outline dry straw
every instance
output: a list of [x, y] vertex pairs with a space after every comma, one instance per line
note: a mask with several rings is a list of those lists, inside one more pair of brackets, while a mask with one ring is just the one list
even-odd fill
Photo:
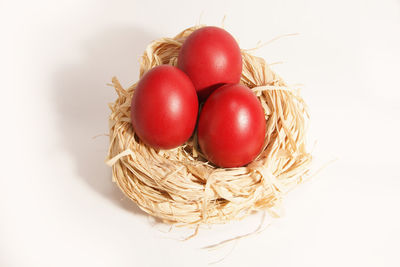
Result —
[[[305, 149], [305, 137], [308, 115], [305, 103], [296, 90], [290, 89], [282, 79], [271, 70], [265, 60], [250, 54], [242, 49], [243, 67], [241, 83], [252, 89], [260, 101], [264, 109], [267, 126], [264, 148], [256, 160], [244, 167], [227, 169], [214, 166], [205, 159], [197, 144], [195, 135], [183, 145], [173, 150], [155, 150], [142, 143], [133, 131], [130, 121], [130, 106], [136, 83], [126, 90], [121, 86], [117, 79], [113, 78], [112, 83], [118, 95], [116, 102], [110, 105], [111, 113], [109, 120], [110, 136], [110, 144], [107, 162], [112, 168], [113, 180], [125, 194], [146, 212], [161, 219], [165, 222], [182, 226], [221, 223], [242, 218], [255, 211], [266, 210], [275, 215], [274, 211], [284, 194], [304, 180], [308, 173], [312, 157]], [[187, 37], [201, 25], [186, 29], [173, 38], [163, 38], [153, 41], [147, 48], [141, 60], [140, 77], [148, 70], [158, 65], [165, 64], [176, 65], [179, 49]]]

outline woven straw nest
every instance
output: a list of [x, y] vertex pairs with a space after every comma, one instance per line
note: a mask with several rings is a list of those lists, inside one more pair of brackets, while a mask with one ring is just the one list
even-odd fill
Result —
[[[110, 105], [111, 113], [109, 120], [110, 134], [110, 143], [107, 162], [112, 168], [113, 180], [129, 199], [135, 202], [142, 210], [168, 223], [180, 225], [195, 225], [224, 223], [231, 220], [240, 219], [255, 211], [266, 210], [273, 215], [283, 195], [304, 180], [308, 173], [312, 157], [305, 149], [305, 132], [308, 115], [305, 103], [296, 90], [289, 89], [282, 79], [272, 71], [264, 59], [249, 54], [246, 50], [242, 50], [243, 64], [241, 83], [252, 89], [260, 101], [264, 109], [267, 128], [264, 147], [260, 155], [249, 165], [238, 168], [219, 168], [208, 162], [202, 154], [197, 144], [195, 135], [183, 145], [173, 150], [156, 150], [146, 145], [136, 136], [130, 121], [130, 107], [136, 84], [124, 89], [115, 77], [112, 82], [118, 95], [116, 102]], [[176, 65], [178, 53], [182, 44], [190, 34], [201, 26], [197, 26], [186, 29], [173, 38], [162, 38], [154, 41], [148, 46], [141, 59], [140, 78], [148, 70], [158, 65], [165, 64]]]

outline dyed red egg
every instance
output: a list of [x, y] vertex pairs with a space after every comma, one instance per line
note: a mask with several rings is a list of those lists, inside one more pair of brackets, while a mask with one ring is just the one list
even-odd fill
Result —
[[221, 87], [212, 93], [205, 103], [201, 111], [198, 126], [198, 142], [202, 151], [209, 161], [220, 167], [237, 167], [245, 165], [254, 160], [261, 151], [264, 143], [266, 128], [266, 124], [264, 111], [258, 99], [250, 89], [242, 85], [236, 84], [229, 84]]
[[191, 33], [182, 46], [179, 53], [177, 66], [182, 70], [190, 77], [196, 89], [200, 100], [204, 100], [217, 88], [226, 83], [239, 83], [242, 70], [242, 60], [240, 48], [236, 41], [228, 32], [221, 28], [209, 26], [201, 28]]
[[184, 72], [177, 68], [169, 65], [161, 65], [150, 70], [141, 78], [134, 92], [131, 104], [131, 120], [134, 130], [141, 140], [154, 148], [161, 149], [170, 149], [181, 145], [190, 138], [194, 130], [198, 112], [198, 101], [195, 89], [192, 82]]

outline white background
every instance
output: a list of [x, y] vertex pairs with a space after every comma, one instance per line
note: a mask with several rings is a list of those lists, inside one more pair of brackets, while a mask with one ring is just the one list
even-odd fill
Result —
[[[0, 1], [1, 148], [0, 193], [0, 266], [201, 266], [225, 258], [218, 266], [400, 266], [399, 252], [400, 228], [399, 120], [400, 110], [400, 4], [399, 0], [364, 1], [118, 1]], [[317, 167], [333, 159], [339, 159], [319, 173], [315, 179], [289, 194], [284, 202], [286, 214], [261, 233], [229, 244], [215, 251], [208, 251], [200, 248], [257, 229], [261, 215], [257, 214], [241, 222], [201, 230], [197, 237], [187, 242], [177, 241], [192, 232], [184, 229], [173, 229], [171, 233], [163, 233], [168, 227], [150, 219], [122, 194], [111, 181], [110, 169], [104, 164], [108, 141], [107, 137], [91, 138], [107, 131], [108, 102], [115, 101], [116, 94], [106, 84], [116, 74], [126, 87], [138, 79], [138, 59], [149, 42], [159, 37], [174, 35], [186, 27], [196, 24], [202, 14], [201, 23], [220, 26], [223, 16], [227, 15], [225, 26], [239, 41], [242, 48], [252, 48], [260, 41], [267, 41], [281, 34], [296, 33], [300, 35], [279, 39], [255, 52], [270, 62], [283, 62], [272, 67], [290, 83], [303, 83], [302, 93], [312, 112], [310, 142], [317, 140], [315, 154]]]

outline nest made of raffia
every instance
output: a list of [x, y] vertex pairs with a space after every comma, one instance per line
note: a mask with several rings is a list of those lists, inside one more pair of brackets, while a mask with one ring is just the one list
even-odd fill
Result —
[[[267, 127], [264, 146], [260, 155], [249, 165], [237, 168], [219, 168], [208, 162], [199, 149], [195, 135], [180, 147], [170, 150], [156, 150], [144, 144], [135, 134], [130, 121], [130, 107], [136, 84], [124, 90], [116, 78], [111, 81], [119, 97], [110, 107], [112, 112], [109, 119], [110, 143], [107, 162], [112, 168], [113, 180], [129, 199], [135, 202], [142, 210], [169, 223], [180, 225], [216, 224], [242, 218], [254, 211], [266, 210], [273, 214], [283, 195], [295, 186], [301, 183], [308, 174], [311, 161], [311, 154], [306, 152], [305, 143], [306, 126], [308, 115], [306, 106], [298, 91], [288, 88], [285, 82], [269, 68], [264, 59], [251, 55], [242, 49], [243, 65], [241, 83], [252, 89], [264, 108]], [[149, 44], [141, 60], [140, 78], [146, 71], [158, 65], [167, 64], [176, 66], [178, 53], [182, 44], [189, 35], [202, 26], [197, 26], [186, 29], [173, 38], [161, 38]]]

